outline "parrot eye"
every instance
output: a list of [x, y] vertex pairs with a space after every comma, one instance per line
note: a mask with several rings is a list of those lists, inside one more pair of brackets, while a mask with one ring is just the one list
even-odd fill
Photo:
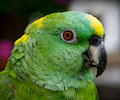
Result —
[[77, 42], [76, 33], [75, 34], [74, 30], [69, 29], [65, 29], [61, 34], [61, 38], [62, 38], [64, 42], [68, 43], [72, 43], [70, 44], [75, 43]]
[[73, 38], [73, 33], [69, 31], [65, 31], [63, 34], [64, 39], [69, 40]]

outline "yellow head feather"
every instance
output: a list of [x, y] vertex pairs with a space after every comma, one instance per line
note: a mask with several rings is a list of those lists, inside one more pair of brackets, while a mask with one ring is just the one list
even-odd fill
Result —
[[95, 33], [94, 34], [99, 36], [102, 37], [103, 37], [104, 33], [104, 31], [102, 23], [95, 17], [89, 14], [87, 14], [86, 17], [90, 22], [91, 27], [94, 29], [95, 29]]
[[44, 25], [42, 25], [43, 19], [46, 17], [43, 17], [39, 19], [34, 22], [33, 23], [32, 25], [38, 24], [37, 27], [40, 28]]
[[26, 35], [25, 33], [22, 37], [15, 41], [14, 45], [18, 45], [19, 40], [20, 41], [26, 44], [27, 42], [26, 41], [28, 37], [27, 33]]

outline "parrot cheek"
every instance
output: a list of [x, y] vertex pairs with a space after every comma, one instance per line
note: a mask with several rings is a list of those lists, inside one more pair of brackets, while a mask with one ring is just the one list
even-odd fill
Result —
[[96, 46], [90, 45], [89, 50], [88, 48], [88, 52], [87, 50], [83, 55], [84, 61], [84, 67], [90, 68], [95, 67], [97, 67], [97, 73], [96, 77], [100, 76], [104, 71], [106, 67], [107, 61], [107, 55], [106, 50], [103, 44], [101, 43], [100, 45]]

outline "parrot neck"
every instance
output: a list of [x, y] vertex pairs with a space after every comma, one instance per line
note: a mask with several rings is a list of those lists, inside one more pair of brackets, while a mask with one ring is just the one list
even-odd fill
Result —
[[[44, 60], [43, 58], [44, 56], [40, 56], [31, 57], [33, 56], [28, 54], [30, 53], [26, 53], [26, 55], [20, 55], [22, 58], [17, 61], [18, 63], [14, 65], [15, 60], [11, 56], [12, 65], [13, 63], [14, 68], [13, 68], [9, 66], [9, 69], [14, 69], [15, 73], [16, 71], [17, 76], [23, 80], [28, 80], [28, 79], [33, 82], [33, 83], [39, 85], [37, 86], [44, 87], [46, 89], [48, 89], [54, 91], [61, 91], [66, 90], [72, 87], [77, 89], [77, 88], [81, 89], [86, 87], [88, 84], [89, 83], [93, 82], [93, 76], [92, 69], [90, 68], [82, 68], [78, 66], [76, 68], [76, 65], [66, 65], [64, 68], [62, 65], [54, 63], [51, 61], [50, 61], [51, 59], [46, 60], [46, 56]], [[41, 58], [41, 61], [37, 61], [38, 58], [39, 60]], [[82, 63], [81, 61], [81, 65], [82, 67]], [[48, 63], [49, 60], [49, 65]], [[54, 58], [53, 56], [52, 58]], [[36, 57], [39, 57], [37, 58]], [[32, 58], [35, 58], [35, 59]]]
[[41, 87], [45, 87], [43, 88], [48, 89], [54, 91], [62, 91], [67, 90], [72, 87], [73, 88], [78, 89], [82, 89], [88, 86], [89, 83], [93, 82], [93, 76], [92, 69], [84, 69], [82, 70], [75, 75], [69, 75], [65, 74], [67, 75], [64, 74], [64, 75], [61, 73], [56, 72], [53, 74], [50, 73], [49, 75], [47, 72], [47, 75], [43, 74], [45, 75], [40, 75], [38, 76], [30, 74], [29, 77], [32, 82], [40, 86]]

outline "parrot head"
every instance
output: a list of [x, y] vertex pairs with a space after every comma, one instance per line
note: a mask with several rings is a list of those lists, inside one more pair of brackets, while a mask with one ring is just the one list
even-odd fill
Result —
[[[82, 80], [84, 78], [88, 80], [89, 81], [93, 80], [92, 67], [97, 67], [97, 75], [95, 76], [100, 76], [104, 71], [106, 67], [107, 57], [106, 51], [104, 45], [104, 37], [105, 35], [103, 27], [100, 21], [92, 15], [80, 12], [71, 11], [67, 11], [69, 12], [55, 13], [51, 14], [41, 18], [28, 26], [25, 31], [25, 35], [15, 42], [15, 46], [19, 46], [20, 42], [24, 45], [24, 48], [28, 47], [30, 49], [25, 49], [25, 58], [28, 54], [28, 56], [25, 61], [31, 63], [30, 67], [29, 65], [29, 70], [32, 69], [31, 74], [32, 72], [31, 79], [35, 80], [36, 84], [42, 85], [40, 84], [46, 84], [46, 88], [51, 88], [57, 85], [58, 87], [62, 87], [61, 83], [62, 84], [67, 84], [63, 86], [67, 86], [69, 87], [73, 86], [73, 85], [77, 87], [78, 86], [77, 82], [78, 80]], [[25, 73], [30, 73], [26, 71], [25, 71]], [[32, 67], [35, 66], [34, 68]], [[50, 85], [53, 84], [55, 85]]]

